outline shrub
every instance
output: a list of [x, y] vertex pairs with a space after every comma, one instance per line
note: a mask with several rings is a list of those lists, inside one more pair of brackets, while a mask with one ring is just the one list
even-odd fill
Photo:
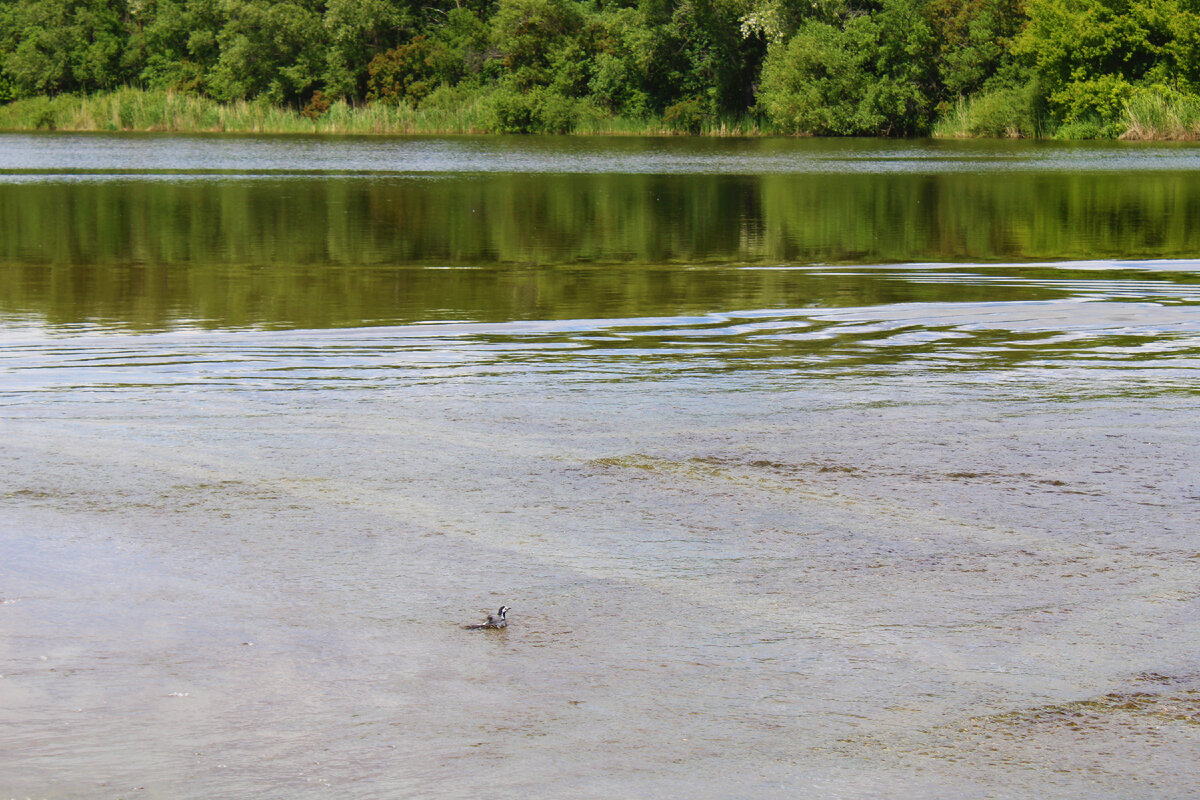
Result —
[[780, 128], [789, 132], [820, 134], [841, 134], [857, 132], [861, 127], [856, 121], [858, 104], [866, 79], [845, 31], [823, 22], [809, 21], [785, 44], [772, 44], [764, 62], [758, 98], [759, 108]]
[[528, 93], [512, 88], [504, 88], [495, 91], [489, 99], [490, 120], [488, 126], [494, 133], [529, 133], [534, 131], [534, 105]]
[[663, 120], [666, 126], [674, 131], [692, 134], [700, 134], [706, 115], [704, 111], [704, 101], [696, 98], [682, 100], [664, 109]]
[[1105, 123], [1115, 121], [1120, 118], [1128, 101], [1133, 96], [1134, 86], [1118, 75], [1102, 75], [1096, 78], [1070, 82], [1050, 95], [1049, 102], [1059, 113], [1065, 123], [1088, 119], [1098, 119]]
[[1032, 86], [999, 89], [982, 93], [962, 103], [959, 120], [965, 134], [978, 136], [1017, 138], [1035, 136], [1039, 129], [1035, 105], [1035, 93]]
[[1200, 98], [1157, 87], [1156, 88], [1137, 91], [1125, 105], [1124, 114], [1125, 129], [1120, 138], [1130, 140], [1158, 140], [1162, 139], [1194, 141], [1200, 137]]
[[844, 135], [881, 134], [888, 135], [920, 133], [927, 130], [932, 112], [934, 35], [917, 10], [917, 0], [883, 0], [879, 9], [871, 14], [850, 17], [843, 27], [810, 19], [802, 25], [787, 44], [772, 44], [764, 62], [759, 94], [759, 107], [781, 129], [800, 133]]
[[568, 33], [579, 28], [580, 19], [578, 7], [567, 0], [499, 0], [496, 12], [491, 21], [491, 30], [494, 44], [504, 55], [504, 64], [522, 89], [549, 82], [553, 52]]
[[1084, 118], [1078, 118], [1059, 126], [1054, 132], [1054, 138], [1068, 140], [1099, 139], [1116, 139], [1124, 132], [1124, 127], [1119, 121], [1105, 120], [1096, 116], [1091, 116]]
[[538, 132], [557, 134], [569, 133], [574, 129], [578, 115], [578, 111], [575, 100], [550, 91], [537, 92], [533, 101], [534, 123]]
[[426, 37], [420, 34], [407, 43], [375, 56], [368, 65], [368, 101], [383, 101], [396, 105], [406, 100], [415, 105], [420, 102], [433, 88], [431, 60], [432, 49]]
[[489, 110], [487, 126], [489, 130], [499, 133], [540, 133], [561, 134], [573, 131], [581, 119], [586, 118], [593, 121], [601, 115], [598, 109], [588, 101], [566, 97], [552, 90], [539, 88], [528, 91], [522, 91], [510, 85], [491, 94], [487, 101]]
[[27, 100], [27, 121], [35, 130], [55, 130], [57, 126], [57, 116], [54, 102], [49, 97], [39, 96]]
[[329, 110], [332, 104], [332, 100], [324, 95], [321, 91], [316, 91], [310, 100], [300, 112], [302, 116], [311, 120], [315, 120], [325, 115]]

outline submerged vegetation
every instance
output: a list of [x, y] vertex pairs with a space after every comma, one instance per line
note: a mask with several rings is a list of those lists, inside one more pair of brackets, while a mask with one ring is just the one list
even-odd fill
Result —
[[378, 132], [540, 132], [649, 133], [1116, 137], [1194, 139], [1200, 136], [1200, 0], [420, 0], [3, 0], [0, 11], [0, 129]]

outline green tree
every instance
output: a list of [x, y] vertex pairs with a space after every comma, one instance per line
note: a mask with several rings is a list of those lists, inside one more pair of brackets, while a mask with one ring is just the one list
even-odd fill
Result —
[[326, 94], [359, 98], [366, 94], [369, 77], [369, 65], [376, 56], [401, 43], [405, 33], [416, 28], [416, 17], [408, 3], [391, 0], [328, 0], [323, 19], [329, 42], [324, 80]]
[[1195, 93], [1200, 85], [1200, 17], [1195, 0], [1028, 0], [1029, 23], [1015, 43], [1014, 51], [1031, 61], [1042, 81], [1050, 107], [1066, 123], [1091, 117], [1112, 121], [1121, 115], [1125, 103], [1139, 87], [1166, 87], [1178, 92]]
[[691, 63], [686, 53], [684, 34], [679, 27], [667, 0], [643, 0], [635, 7], [617, 7], [606, 10], [600, 18], [604, 33], [599, 39], [590, 90], [601, 105], [634, 116], [662, 109], [687, 97], [695, 87], [684, 85]]
[[1011, 49], [1014, 39], [1027, 19], [1022, 10], [1023, 0], [930, 0], [925, 9], [925, 15], [935, 39], [935, 60], [938, 80], [945, 95], [952, 99], [976, 93], [986, 86], [998, 88], [1024, 82], [1025, 78]]
[[869, 127], [860, 117], [861, 88], [867, 79], [864, 66], [855, 49], [853, 36], [841, 27], [824, 22], [813, 20], [802, 25], [789, 41], [772, 43], [764, 64], [758, 102], [760, 107], [777, 126], [790, 131], [817, 134], [840, 134], [861, 132]]
[[0, 38], [4, 48], [0, 64], [11, 94], [17, 97], [112, 88], [125, 82], [135, 73], [136, 65], [122, 58], [128, 50], [129, 36], [124, 23], [126, 8], [125, 0], [21, 0], [10, 5], [2, 19], [6, 29]]
[[580, 25], [581, 15], [577, 7], [567, 0], [499, 0], [496, 12], [491, 21], [492, 39], [497, 50], [503, 54], [504, 64], [520, 89], [549, 84], [552, 77], [551, 67], [556, 51], [564, 46], [569, 37]]
[[369, 74], [367, 100], [395, 103], [406, 101], [415, 104], [420, 102], [434, 87], [434, 70], [432, 59], [433, 46], [425, 35], [418, 35], [409, 42], [375, 56], [368, 65]]
[[311, 93], [321, 80], [326, 68], [326, 32], [320, 12], [320, 0], [221, 0], [227, 20], [216, 39], [221, 54], [209, 77], [210, 91], [217, 99], [228, 100], [260, 97], [275, 103], [296, 102]]
[[682, 0], [675, 10], [671, 20], [687, 64], [681, 77], [680, 92], [682, 96], [700, 101], [705, 112], [712, 113], [743, 110], [747, 104], [742, 80], [742, 61], [740, 49], [743, 40], [735, 8], [719, 6], [714, 0]]
[[926, 131], [931, 121], [937, 86], [933, 63], [935, 39], [917, 0], [884, 0], [879, 9], [871, 14], [850, 15], [842, 25], [811, 19], [805, 22], [789, 41], [771, 44], [763, 67], [758, 106], [781, 128], [798, 132], [841, 135], [909, 135]]
[[452, 86], [463, 80], [476, 78], [482, 74], [489, 61], [495, 61], [498, 55], [490, 43], [488, 26], [479, 14], [465, 6], [449, 9], [436, 23], [431, 35], [434, 45], [429, 57], [433, 74], [440, 83]]
[[144, 50], [144, 66], [139, 77], [150, 86], [200, 91], [207, 87], [207, 76], [216, 64], [219, 55], [217, 37], [224, 23], [219, 0], [147, 0], [145, 8], [146, 21], [132, 37]]
[[659, 49], [661, 38], [657, 36], [644, 10], [626, 7], [609, 10], [599, 16], [600, 32], [596, 39], [596, 49], [587, 88], [588, 95], [603, 108], [614, 113], [622, 113], [636, 117], [646, 114], [651, 108], [655, 67], [664, 60]]

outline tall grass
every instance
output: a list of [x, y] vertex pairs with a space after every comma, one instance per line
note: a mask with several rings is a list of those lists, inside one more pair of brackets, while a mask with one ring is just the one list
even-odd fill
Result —
[[1029, 86], [991, 91], [967, 98], [960, 98], [950, 110], [937, 120], [933, 129], [933, 136], [940, 138], [1025, 138], [1043, 135], [1041, 123], [1036, 112], [1033, 94]]
[[[238, 101], [224, 104], [202, 96], [165, 90], [122, 89], [89, 96], [36, 97], [0, 105], [0, 130], [129, 131], [348, 134], [454, 134], [487, 133], [499, 131], [494, 100], [487, 92], [450, 91], [436, 102], [426, 102], [420, 107], [380, 104], [353, 106], [339, 100], [323, 108], [303, 110], [257, 102]], [[995, 91], [959, 100], [934, 124], [933, 135], [940, 138], [1033, 137], [1200, 141], [1200, 98], [1169, 91], [1140, 90], [1125, 105], [1122, 120], [1078, 120], [1057, 126], [1043, 122], [1029, 87]], [[708, 136], [753, 137], [778, 132], [754, 116], [694, 117], [685, 122], [662, 115], [634, 118], [606, 115], [588, 104], [581, 104], [585, 111], [573, 115], [570, 132], [587, 135], [674, 135], [692, 133]]]
[[1050, 124], [1039, 118], [1035, 111], [1037, 105], [1025, 89], [1011, 89], [988, 93], [960, 100], [941, 117], [934, 126], [934, 136], [943, 138], [1018, 137], [1034, 136], [1061, 139], [1119, 139], [1131, 141], [1200, 141], [1200, 99], [1168, 90], [1138, 90], [1124, 106], [1123, 114], [1117, 119], [1090, 116]]
[[691, 133], [707, 137], [754, 137], [770, 135], [774, 132], [753, 117], [739, 117], [730, 115], [704, 119], [697, 130], [686, 131], [672, 125], [660, 116], [643, 118], [615, 117], [586, 117], [579, 120], [571, 131], [576, 134], [592, 135], [671, 136]]
[[971, 132], [971, 117], [969, 101], [965, 98], [959, 97], [951, 108], [935, 121], [931, 134], [936, 138], [972, 138], [976, 135]]
[[1124, 106], [1126, 131], [1119, 138], [1127, 140], [1160, 140], [1193, 141], [1200, 140], [1200, 99], [1173, 92], [1146, 92], [1136, 94]]
[[[40, 97], [15, 101], [0, 107], [0, 130], [120, 131], [257, 133], [368, 134], [460, 134], [493, 132], [498, 129], [493, 105], [487, 93], [456, 93], [442, 102], [427, 103], [418, 108], [377, 103], [355, 106], [337, 100], [324, 109], [312, 108], [301, 110], [263, 103], [242, 101], [223, 103], [201, 96], [170, 91], [126, 88], [89, 96]], [[683, 132], [660, 117], [638, 118], [585, 114], [578, 116], [571, 129], [573, 133], [604, 135], [669, 135]], [[710, 136], [755, 136], [767, 133], [757, 120], [747, 117], [706, 118], [697, 132]]]
[[296, 109], [255, 102], [220, 103], [209, 98], [164, 90], [142, 90], [127, 88], [107, 93], [88, 96], [42, 97], [16, 101], [0, 108], [0, 129], [17, 130], [220, 132], [237, 133], [463, 133], [480, 132], [486, 129], [486, 116], [479, 103], [461, 105], [455, 109], [417, 110], [406, 106], [372, 105], [353, 107], [343, 102], [335, 102], [322, 112], [307, 115]]

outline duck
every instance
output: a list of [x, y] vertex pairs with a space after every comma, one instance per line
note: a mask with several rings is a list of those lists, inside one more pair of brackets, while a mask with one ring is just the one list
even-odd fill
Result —
[[488, 614], [486, 621], [482, 624], [464, 625], [464, 629], [472, 630], [489, 629], [501, 629], [507, 626], [506, 615], [510, 608], [502, 605], [495, 614]]

